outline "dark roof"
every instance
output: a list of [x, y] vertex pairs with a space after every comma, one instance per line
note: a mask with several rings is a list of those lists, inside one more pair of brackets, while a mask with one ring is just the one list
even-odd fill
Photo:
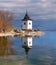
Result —
[[31, 19], [28, 14], [26, 10], [26, 13], [23, 19], [21, 20], [24, 21], [31, 20]]

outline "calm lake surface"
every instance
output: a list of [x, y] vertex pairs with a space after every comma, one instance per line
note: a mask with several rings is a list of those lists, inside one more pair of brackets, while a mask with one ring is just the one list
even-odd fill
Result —
[[10, 38], [0, 38], [0, 65], [56, 65], [56, 33], [54, 30], [53, 32], [49, 31], [44, 31], [45, 33], [46, 34], [40, 37], [33, 37], [32, 40], [32, 48], [28, 50], [28, 52], [26, 55], [25, 48], [22, 47], [22, 38], [18, 37], [12, 37], [14, 38], [8, 37]]
[[[30, 49], [26, 48], [27, 49], [25, 52], [25, 48], [22, 47], [23, 46], [22, 41], [23, 38], [17, 37], [12, 37], [14, 38], [8, 37], [10, 38], [3, 38], [5, 37], [1, 38], [0, 39], [0, 65], [56, 65], [56, 20], [45, 20], [41, 21], [43, 20], [39, 20], [37, 21], [33, 21], [33, 29], [39, 28], [41, 30], [48, 30], [46, 31], [42, 31], [45, 32], [45, 35], [44, 35], [40, 37], [33, 37], [32, 40], [32, 48]], [[15, 20], [11, 23], [13, 23], [12, 26], [13, 24], [14, 28], [19, 28], [17, 29], [21, 28], [21, 21]], [[51, 21], [51, 25], [50, 23]], [[27, 50], [27, 54], [26, 52]]]

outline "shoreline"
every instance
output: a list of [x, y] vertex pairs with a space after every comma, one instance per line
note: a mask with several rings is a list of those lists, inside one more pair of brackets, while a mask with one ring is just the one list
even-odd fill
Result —
[[41, 31], [31, 31], [25, 30], [27, 31], [21, 30], [17, 32], [12, 32], [14, 31], [10, 32], [0, 33], [0, 37], [6, 37], [11, 36], [12, 37], [16, 36], [21, 37], [38, 37], [44, 35], [45, 33]]

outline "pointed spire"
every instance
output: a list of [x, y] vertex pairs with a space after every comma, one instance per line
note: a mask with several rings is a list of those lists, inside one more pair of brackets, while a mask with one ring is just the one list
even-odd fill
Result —
[[26, 10], [26, 15], [28, 12], [26, 8]]
[[26, 10], [26, 14], [24, 14], [30, 18], [28, 14], [27, 8]]
[[31, 20], [31, 18], [29, 17], [27, 9], [26, 8], [26, 13], [23, 19], [21, 20], [24, 21]]

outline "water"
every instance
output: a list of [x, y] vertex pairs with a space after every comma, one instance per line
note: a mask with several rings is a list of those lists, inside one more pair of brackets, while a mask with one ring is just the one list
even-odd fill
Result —
[[[31, 42], [29, 43], [33, 45], [28, 45], [30, 46], [26, 45], [27, 43], [24, 42], [25, 44], [25, 46], [24, 46], [23, 41], [26, 40], [29, 38], [24, 38], [25, 39], [23, 40], [23, 38], [18, 37], [12, 37], [14, 38], [8, 37], [10, 38], [3, 38], [5, 37], [1, 38], [0, 39], [0, 65], [56, 65], [56, 32], [44, 31], [45, 33], [46, 34], [40, 37], [34, 37], [30, 40]], [[25, 50], [26, 48], [26, 52]]]
[[[33, 43], [32, 44], [30, 47], [26, 45], [26, 48], [22, 43], [23, 43], [23, 39], [22, 41], [23, 38], [18, 37], [12, 37], [14, 38], [8, 37], [10, 38], [3, 38], [5, 37], [1, 38], [0, 39], [0, 65], [56, 65], [56, 20], [48, 20], [50, 21], [46, 20], [42, 21], [43, 20], [39, 20], [37, 21], [33, 21], [33, 28], [36, 29], [37, 28], [41, 30], [48, 30], [43, 32], [45, 32], [45, 35], [44, 35], [40, 37], [33, 37], [32, 40], [29, 40]], [[18, 29], [21, 28], [21, 22], [19, 22], [18, 20], [16, 21], [11, 22], [13, 23], [13, 27]], [[25, 39], [26, 39], [28, 38], [24, 38], [25, 41]], [[50, 23], [51, 21], [51, 25]], [[28, 43], [26, 43], [24, 42], [26, 44]]]

